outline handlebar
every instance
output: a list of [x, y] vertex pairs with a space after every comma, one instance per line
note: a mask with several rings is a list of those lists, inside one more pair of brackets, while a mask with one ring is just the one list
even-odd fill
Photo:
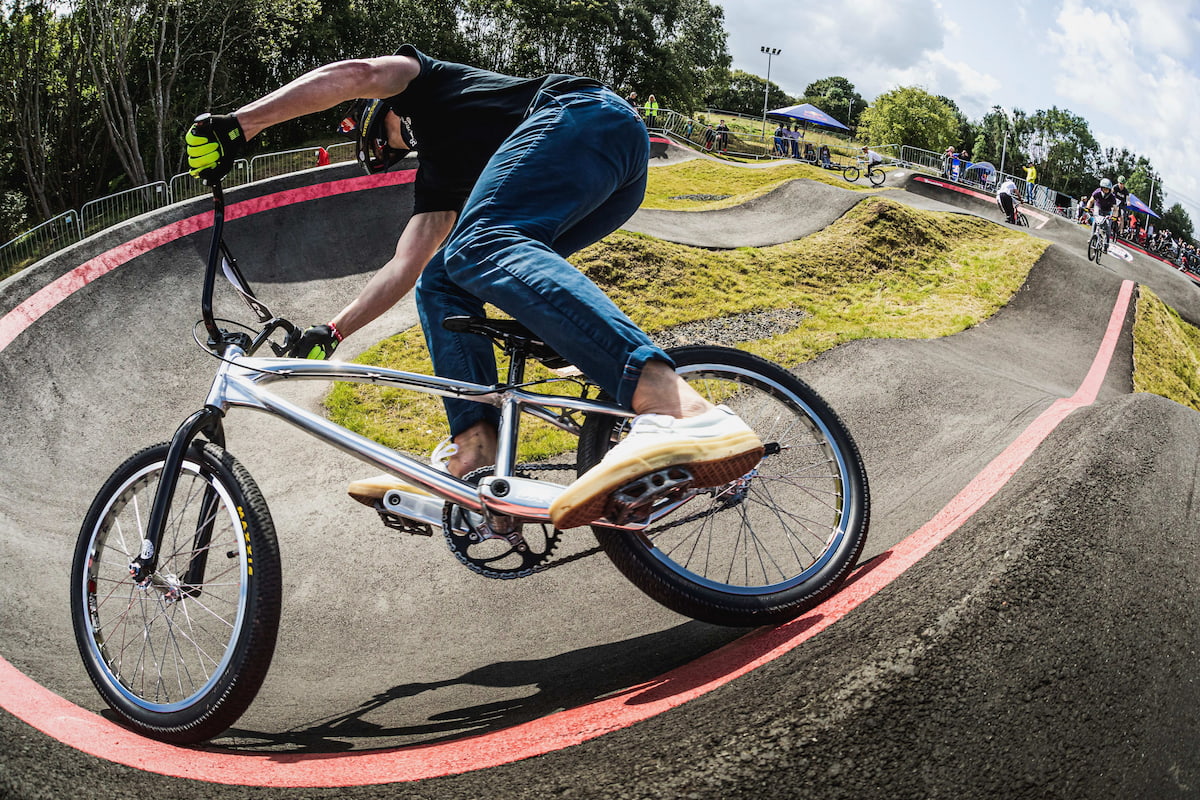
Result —
[[[228, 344], [237, 345], [248, 353], [252, 353], [268, 342], [277, 356], [284, 355], [301, 333], [294, 324], [283, 318], [275, 316], [268, 307], [257, 298], [239, 269], [223, 238], [225, 215], [225, 203], [221, 178], [204, 178], [204, 183], [211, 188], [213, 201], [213, 231], [206, 265], [201, 302], [203, 323], [209, 339], [209, 349], [219, 353]], [[213, 298], [218, 267], [262, 324], [262, 328], [252, 337], [244, 332], [230, 332], [220, 327], [213, 311]], [[211, 126], [210, 114], [204, 113], [195, 119], [195, 125], [202, 131]], [[282, 344], [271, 343], [270, 338], [277, 330], [283, 330], [286, 335]]]

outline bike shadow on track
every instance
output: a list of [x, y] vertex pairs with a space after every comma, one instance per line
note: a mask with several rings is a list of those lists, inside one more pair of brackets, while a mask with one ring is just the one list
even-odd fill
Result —
[[[668, 629], [607, 644], [582, 648], [541, 659], [503, 661], [469, 670], [459, 676], [439, 681], [401, 683], [372, 695], [354, 707], [277, 732], [235, 727], [213, 742], [214, 749], [242, 752], [331, 753], [443, 742], [509, 728], [606, 697], [626, 693], [632, 705], [682, 693], [714, 678], [713, 670], [684, 669], [673, 675], [669, 670], [681, 667], [746, 635], [749, 629], [726, 628], [690, 621]], [[462, 697], [464, 687], [479, 687], [503, 698], [444, 710], [426, 718], [403, 721], [406, 713], [394, 705], [419, 695], [446, 690], [453, 696]], [[715, 670], [718, 674], [762, 655], [769, 642], [738, 649], [735, 657], [723, 660]], [[513, 697], [525, 686], [532, 693]]]

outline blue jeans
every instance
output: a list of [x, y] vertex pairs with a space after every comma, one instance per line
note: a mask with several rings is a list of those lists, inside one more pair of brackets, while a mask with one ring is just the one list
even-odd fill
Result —
[[[428, 263], [417, 284], [417, 305], [436, 375], [490, 386], [498, 380], [491, 342], [483, 336], [445, 331], [440, 322], [449, 315], [483, 315], [486, 301], [520, 321], [628, 409], [644, 363], [653, 358], [674, 364], [594, 283], [566, 261], [564, 257], [612, 233], [636, 211], [644, 195], [649, 154], [648, 135], [635, 110], [608, 89], [594, 88], [562, 93], [541, 92], [528, 115], [489, 161], [470, 195], [443, 249]], [[482, 421], [498, 422], [498, 409], [486, 404], [449, 398], [444, 400], [452, 436]]]

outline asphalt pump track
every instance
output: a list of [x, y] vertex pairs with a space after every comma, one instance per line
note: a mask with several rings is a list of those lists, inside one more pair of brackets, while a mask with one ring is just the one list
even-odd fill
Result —
[[[561, 565], [522, 581], [489, 581], [464, 570], [439, 542], [392, 533], [343, 492], [367, 467], [266, 416], [234, 414], [228, 420], [229, 447], [263, 488], [280, 534], [285, 586], [280, 641], [265, 686], [237, 727], [205, 748], [169, 748], [146, 742], [109, 722], [75, 652], [66, 585], [79, 522], [103, 479], [134, 450], [168, 437], [206, 393], [212, 364], [190, 339], [206, 241], [199, 199], [98, 235], [0, 284], [0, 376], [8, 424], [0, 428], [0, 657], [0, 797], [119, 797], [166, 793], [187, 797], [676, 797], [1191, 796], [1200, 789], [1200, 698], [1193, 672], [1197, 647], [1195, 505], [1200, 416], [1160, 397], [1131, 393], [1131, 325], [1138, 285], [1148, 286], [1190, 322], [1200, 322], [1200, 289], [1155, 258], [1084, 260], [1085, 229], [1051, 217], [1030, 231], [1053, 242], [1010, 303], [990, 320], [944, 340], [858, 340], [797, 369], [839, 411], [862, 448], [872, 488], [872, 529], [863, 566], [842, 594], [779, 629], [728, 630], [689, 621], [659, 607], [619, 576], [582, 530], [566, 535]], [[385, 260], [411, 204], [409, 183], [396, 177], [372, 188], [335, 167], [229, 193], [241, 207], [226, 236], [261, 296], [294, 321], [324, 319], [354, 296], [370, 269]], [[639, 213], [628, 226], [699, 246], [738, 246], [703, 239], [704, 232], [762, 245], [793, 217], [801, 236], [829, 224], [865, 195], [801, 180], [751, 205], [715, 212]], [[882, 192], [898, 202], [1001, 220], [995, 205], [894, 171]], [[403, 303], [338, 351], [342, 358], [416, 321], [411, 303]], [[379, 209], [376, 237], [360, 237], [362, 208]], [[316, 408], [322, 388], [298, 386], [290, 399]]]

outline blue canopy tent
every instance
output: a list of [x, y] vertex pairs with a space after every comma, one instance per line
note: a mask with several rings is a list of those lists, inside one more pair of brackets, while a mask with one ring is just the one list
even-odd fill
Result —
[[1127, 205], [1135, 211], [1147, 214], [1156, 218], [1160, 216], [1154, 212], [1134, 194], [1130, 193], [1127, 199]]
[[849, 128], [813, 105], [806, 103], [778, 109], [768, 112], [768, 117], [783, 117], [797, 119], [806, 122], [811, 122], [828, 127], [849, 130]]
[[995, 166], [988, 161], [970, 163], [962, 170], [960, 179], [969, 182], [977, 184], [986, 188], [993, 188], [996, 182], [997, 171]]

